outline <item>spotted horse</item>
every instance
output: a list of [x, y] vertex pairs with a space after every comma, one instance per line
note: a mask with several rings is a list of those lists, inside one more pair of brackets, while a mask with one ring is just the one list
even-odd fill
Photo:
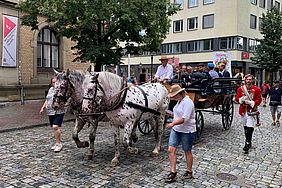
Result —
[[123, 142], [129, 153], [138, 154], [138, 149], [132, 145], [132, 141], [136, 142], [138, 138], [136, 132], [137, 123], [141, 120], [148, 120], [153, 127], [155, 139], [155, 146], [152, 152], [153, 157], [159, 154], [161, 146], [161, 140], [165, 118], [165, 111], [168, 109], [169, 101], [167, 89], [161, 83], [149, 83], [138, 86], [127, 86], [123, 78], [115, 74], [108, 72], [95, 72], [86, 76], [83, 85], [84, 95], [82, 105], [82, 110], [87, 113], [95, 112], [97, 107], [94, 104], [100, 103], [103, 107], [102, 111], [105, 113], [110, 122], [110, 123], [114, 130], [115, 155], [111, 162], [112, 167], [119, 164], [120, 156], [120, 128], [124, 128], [124, 133]]
[[[85, 159], [89, 160], [92, 159], [94, 151], [94, 144], [98, 122], [104, 116], [93, 117], [95, 116], [78, 116], [83, 113], [81, 105], [82, 105], [83, 94], [82, 85], [85, 78], [86, 71], [71, 71], [67, 70], [66, 72], [59, 72], [54, 70], [57, 80], [55, 84], [55, 90], [56, 90], [53, 101], [53, 108], [56, 109], [62, 108], [69, 107], [70, 111], [75, 115], [75, 125], [72, 134], [73, 139], [75, 142], [78, 148], [84, 148], [89, 147], [85, 155]], [[90, 127], [89, 132], [89, 141], [80, 141], [78, 135], [79, 133], [87, 122]], [[90, 147], [88, 146], [90, 141]]]

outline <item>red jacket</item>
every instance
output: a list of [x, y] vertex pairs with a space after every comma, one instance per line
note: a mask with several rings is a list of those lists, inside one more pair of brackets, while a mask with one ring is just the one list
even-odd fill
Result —
[[[261, 89], [258, 87], [254, 85], [251, 85], [251, 87], [247, 89], [252, 99], [255, 103], [254, 109], [249, 105], [242, 103], [244, 104], [240, 104], [239, 109], [239, 114], [242, 116], [244, 116], [246, 112], [251, 112], [256, 111], [257, 107], [258, 106], [259, 106], [262, 100], [261, 95]], [[240, 97], [245, 96], [242, 86], [237, 89], [237, 94], [235, 98], [236, 102], [240, 103], [239, 102], [239, 98], [242, 98]]]

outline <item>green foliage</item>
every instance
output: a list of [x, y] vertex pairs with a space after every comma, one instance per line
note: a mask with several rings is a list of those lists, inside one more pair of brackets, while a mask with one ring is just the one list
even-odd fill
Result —
[[258, 66], [270, 72], [275, 72], [281, 68], [282, 64], [282, 43], [281, 39], [282, 35], [282, 15], [280, 11], [278, 11], [275, 7], [266, 13], [262, 15], [262, 29], [261, 33], [264, 37], [262, 39], [258, 39], [259, 43], [259, 44], [256, 49], [256, 51], [252, 60], [254, 63], [258, 64]]
[[[178, 9], [176, 5], [171, 4], [169, 0], [80, 0], [26, 0], [25, 2], [21, 2], [19, 6], [25, 14], [22, 18], [23, 25], [31, 26], [33, 30], [38, 28], [38, 16], [44, 16], [48, 22], [52, 23], [53, 30], [60, 36], [64, 36], [77, 43], [73, 48], [77, 51], [77, 57], [74, 61], [78, 60], [85, 61], [90, 61], [96, 65], [96, 70], [100, 68], [102, 64], [119, 64], [122, 54], [122, 48], [119, 41], [127, 42], [129, 44], [134, 42], [138, 47], [132, 50], [132, 45], [127, 45], [130, 51], [138, 52], [139, 50], [154, 51], [159, 51], [161, 43], [165, 37], [170, 26], [169, 16], [173, 15]], [[139, 32], [145, 29], [145, 34], [143, 37]]]

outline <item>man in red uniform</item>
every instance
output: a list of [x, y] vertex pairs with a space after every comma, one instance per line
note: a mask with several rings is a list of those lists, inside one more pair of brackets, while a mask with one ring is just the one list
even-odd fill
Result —
[[248, 153], [250, 148], [251, 148], [252, 136], [254, 129], [254, 125], [255, 127], [258, 123], [258, 116], [259, 112], [257, 111], [258, 109], [257, 107], [259, 106], [262, 100], [261, 96], [261, 92], [260, 88], [254, 85], [253, 86], [253, 81], [254, 77], [250, 74], [245, 75], [245, 84], [237, 89], [237, 94], [235, 98], [236, 101], [240, 104], [239, 109], [239, 113], [241, 116], [243, 122], [246, 141], [245, 139], [245, 145], [243, 149], [246, 153]]

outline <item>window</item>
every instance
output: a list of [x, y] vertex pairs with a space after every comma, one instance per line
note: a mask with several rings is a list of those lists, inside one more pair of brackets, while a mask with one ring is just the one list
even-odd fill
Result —
[[186, 46], [188, 54], [190, 52], [196, 52], [200, 51], [199, 47], [200, 45], [200, 41], [190, 41], [192, 42], [188, 42], [185, 44], [188, 46]]
[[236, 44], [235, 46], [236, 42], [236, 38], [234, 37], [229, 37], [225, 38], [220, 38], [219, 41], [219, 49], [221, 50], [232, 49], [236, 49]]
[[252, 39], [249, 39], [249, 43], [248, 48], [250, 52], [254, 52], [256, 49], [257, 44], [256, 40]]
[[187, 30], [196, 30], [198, 27], [198, 17], [194, 17], [192, 18], [188, 18], [187, 21]]
[[178, 21], [174, 21], [173, 24], [173, 32], [182, 32], [183, 30], [183, 20], [176, 20]]
[[250, 15], [250, 28], [252, 29], [256, 29], [257, 25], [256, 21], [257, 23], [257, 17], [254, 15]]
[[206, 4], [210, 4], [214, 3], [214, 0], [203, 0], [203, 4], [206, 5]]
[[167, 44], [163, 44], [161, 48], [161, 52], [164, 54], [178, 53], [182, 53], [182, 43], [171, 43]]
[[188, 0], [188, 8], [194, 7], [198, 6], [198, 0]]
[[251, 3], [255, 5], [257, 5], [257, 0], [251, 0]]
[[242, 37], [236, 37], [236, 42], [235, 40], [236, 46], [236, 48], [239, 50], [245, 50], [246, 46], [246, 41], [244, 44], [244, 38]]
[[58, 60], [59, 60], [59, 44], [54, 32], [47, 28], [44, 28], [39, 32], [37, 42], [37, 66], [40, 67], [49, 67], [58, 68], [59, 66]]
[[180, 9], [183, 9], [183, 2], [184, 4], [183, 0], [174, 0], [174, 3], [178, 5], [179, 5]]
[[262, 31], [262, 19], [263, 18], [259, 17], [259, 31]]
[[280, 3], [276, 1], [275, 2], [275, 6], [280, 12]]
[[211, 39], [206, 39], [208, 40], [204, 40], [200, 42], [200, 50], [203, 51], [208, 51], [212, 50], [213, 42], [213, 40]]
[[213, 14], [211, 15], [207, 15], [203, 16], [203, 29], [209, 28], [213, 28], [214, 26], [214, 15]]
[[265, 8], [266, 0], [259, 0], [259, 7], [264, 8]]
[[267, 0], [267, 10], [270, 10], [273, 6], [273, 0]]

